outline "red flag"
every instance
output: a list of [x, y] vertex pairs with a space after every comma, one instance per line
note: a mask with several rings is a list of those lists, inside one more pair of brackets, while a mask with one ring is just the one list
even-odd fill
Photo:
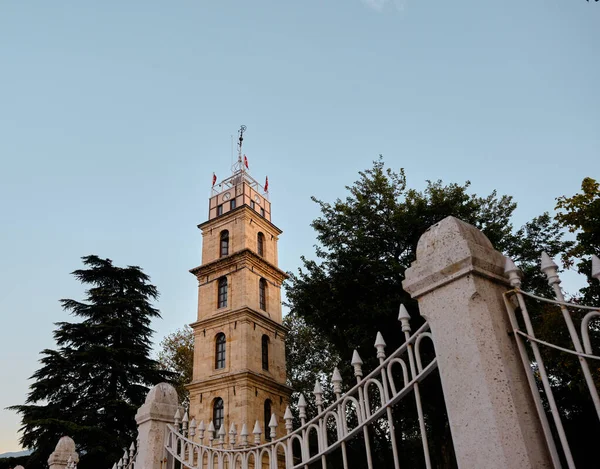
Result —
[[244, 166], [245, 164], [246, 168], [250, 169], [249, 168], [248, 160], [245, 154], [244, 156]]
[[264, 187], [265, 192], [268, 192], [268, 177], [267, 175]]
[[212, 183], [213, 188], [217, 180], [216, 174], [213, 171], [212, 182]]

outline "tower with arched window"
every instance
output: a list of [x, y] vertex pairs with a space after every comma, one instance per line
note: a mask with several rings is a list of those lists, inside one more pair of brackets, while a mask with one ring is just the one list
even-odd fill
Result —
[[251, 430], [257, 420], [261, 424], [264, 440], [267, 414], [275, 413], [279, 422], [278, 435], [285, 434], [283, 416], [291, 391], [286, 385], [285, 354], [285, 340], [286, 330], [282, 324], [281, 298], [280, 291], [287, 274], [278, 268], [277, 243], [282, 231], [271, 222], [271, 204], [263, 187], [251, 177], [241, 159], [234, 167], [233, 175], [214, 186], [209, 202], [208, 220], [198, 226], [203, 234], [202, 265], [191, 270], [198, 280], [198, 302], [197, 319], [192, 325], [195, 337], [193, 380], [188, 386], [190, 393], [190, 417], [195, 417], [198, 423], [203, 420], [207, 426], [212, 419], [216, 428], [224, 424], [226, 432], [234, 422], [239, 430], [244, 422]]

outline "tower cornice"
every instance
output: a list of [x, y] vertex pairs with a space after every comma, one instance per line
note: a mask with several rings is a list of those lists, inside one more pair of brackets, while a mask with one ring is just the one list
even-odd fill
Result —
[[190, 273], [194, 274], [200, 282], [202, 277], [211, 275], [217, 273], [221, 274], [225, 271], [233, 271], [248, 267], [262, 269], [272, 276], [280, 286], [289, 276], [289, 275], [247, 247], [243, 249], [203, 265], [190, 269]]
[[264, 327], [284, 336], [289, 332], [289, 328], [268, 316], [264, 313], [261, 313], [249, 307], [245, 306], [235, 310], [215, 313], [215, 314], [190, 324], [194, 330], [209, 329], [219, 324], [225, 324], [234, 321], [247, 322], [259, 324]]
[[219, 225], [220, 223], [227, 222], [241, 215], [243, 218], [247, 218], [251, 220], [251, 222], [257, 223], [269, 228], [279, 235], [284, 232], [271, 222], [263, 217], [247, 205], [244, 204], [236, 208], [214, 218], [197, 225], [198, 228], [204, 231], [212, 225]]

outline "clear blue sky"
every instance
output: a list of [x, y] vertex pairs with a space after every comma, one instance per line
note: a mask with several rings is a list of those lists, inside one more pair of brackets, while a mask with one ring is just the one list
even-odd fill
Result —
[[68, 274], [81, 266], [79, 258], [92, 253], [113, 259], [117, 265], [141, 265], [162, 293], [158, 306], [164, 318], [154, 323], [156, 341], [195, 318], [197, 283], [187, 270], [200, 264], [201, 236], [195, 225], [205, 220], [212, 172], [227, 177], [231, 161], [231, 139], [241, 124], [248, 125], [245, 144], [252, 175], [260, 181], [269, 176], [274, 223], [284, 230], [280, 243], [280, 268], [295, 271], [301, 254], [311, 255], [315, 237], [308, 223], [319, 214], [310, 195], [333, 201], [380, 152], [392, 168], [406, 168], [410, 186], [422, 188], [426, 179], [460, 182], [471, 179], [474, 192], [487, 194], [494, 189], [514, 196], [519, 203], [516, 224], [553, 207], [555, 196], [576, 193], [583, 176], [600, 177], [600, 4], [583, 0], [511, 0], [484, 2], [477, 0], [357, 0], [153, 1], [7, 1], [0, 4], [0, 265], [0, 377], [0, 452], [17, 449], [18, 416], [3, 407], [25, 401], [29, 377], [38, 367], [39, 350], [52, 346], [53, 322], [71, 320], [59, 307], [59, 298], [82, 298], [82, 287]]

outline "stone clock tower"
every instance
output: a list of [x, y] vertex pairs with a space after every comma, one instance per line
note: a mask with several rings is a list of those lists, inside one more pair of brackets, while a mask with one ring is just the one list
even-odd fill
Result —
[[292, 390], [286, 386], [285, 343], [286, 328], [282, 325], [281, 286], [287, 275], [278, 268], [277, 241], [282, 231], [271, 222], [271, 206], [264, 188], [249, 175], [241, 156], [242, 130], [240, 136], [240, 156], [231, 176], [214, 186], [209, 202], [209, 215], [207, 221], [199, 225], [203, 235], [202, 265], [191, 270], [198, 280], [198, 306], [197, 321], [191, 324], [195, 338], [193, 380], [188, 386], [190, 394], [190, 418], [195, 417], [198, 423], [203, 420], [207, 428], [211, 419], [217, 430], [223, 424], [227, 433], [232, 423], [236, 424], [238, 435], [244, 422], [251, 433], [257, 419], [263, 431], [263, 443], [269, 432], [264, 430], [273, 412], [278, 420], [277, 437], [285, 435], [283, 416]]

